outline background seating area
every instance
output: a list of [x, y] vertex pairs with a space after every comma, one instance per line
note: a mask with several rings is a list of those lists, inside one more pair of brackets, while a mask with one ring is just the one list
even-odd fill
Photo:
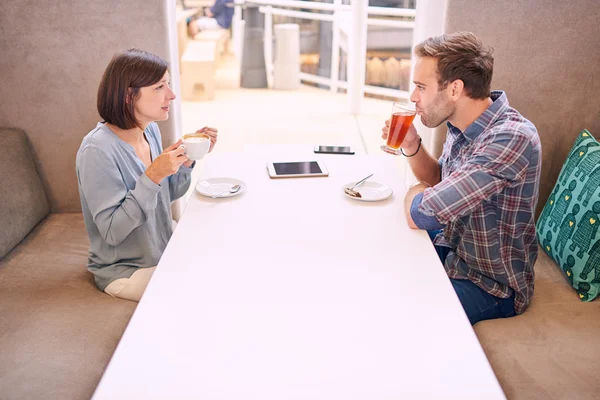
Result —
[[199, 11], [198, 9], [191, 9], [185, 10], [177, 9], [178, 39], [178, 48], [180, 65], [182, 97], [185, 101], [202, 101], [213, 100], [215, 95], [215, 72], [217, 67], [222, 61], [224, 55], [228, 50], [228, 45], [230, 38], [230, 31], [225, 29], [200, 31], [193, 38], [189, 38], [186, 22], [188, 18], [195, 18]]

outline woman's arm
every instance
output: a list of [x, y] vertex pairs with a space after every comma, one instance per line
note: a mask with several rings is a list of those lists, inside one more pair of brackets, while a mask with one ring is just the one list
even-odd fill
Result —
[[174, 201], [181, 197], [186, 193], [190, 186], [191, 182], [191, 175], [193, 164], [189, 167], [183, 165], [179, 168], [178, 172], [173, 175], [169, 177], [169, 184], [170, 202]]
[[157, 205], [157, 196], [161, 186], [153, 182], [145, 173], [138, 178], [134, 189], [129, 190], [124, 182], [117, 164], [111, 157], [102, 150], [95, 148], [86, 148], [81, 154], [78, 160], [77, 167], [78, 178], [84, 199], [89, 209], [95, 224], [104, 240], [111, 246], [117, 246], [124, 241], [131, 232], [146, 221], [146, 216], [154, 211]]

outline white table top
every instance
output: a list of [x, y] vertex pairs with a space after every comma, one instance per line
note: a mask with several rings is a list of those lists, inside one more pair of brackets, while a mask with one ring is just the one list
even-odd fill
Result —
[[[408, 229], [403, 212], [404, 185], [393, 156], [355, 156], [300, 154], [298, 158], [324, 160], [331, 174], [328, 178], [269, 179], [264, 162], [283, 160], [260, 151], [207, 155], [203, 177], [230, 177], [243, 180], [248, 186], [246, 192], [232, 198], [210, 199], [194, 193], [147, 289], [94, 395], [94, 399], [384, 399], [417, 398], [501, 399], [505, 398], [426, 233]], [[342, 185], [359, 179], [374, 172], [373, 180], [392, 186], [395, 195], [381, 202], [368, 203], [351, 200], [342, 194]]]

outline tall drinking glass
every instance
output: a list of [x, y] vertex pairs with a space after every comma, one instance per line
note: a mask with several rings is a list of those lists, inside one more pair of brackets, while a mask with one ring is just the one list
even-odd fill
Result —
[[400, 147], [415, 117], [416, 113], [415, 106], [411, 103], [404, 103], [394, 102], [392, 109], [392, 115], [386, 145], [382, 145], [381, 149], [386, 152], [395, 155], [400, 155]]

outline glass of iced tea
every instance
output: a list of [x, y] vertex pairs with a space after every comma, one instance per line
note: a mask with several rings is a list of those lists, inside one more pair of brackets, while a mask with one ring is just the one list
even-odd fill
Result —
[[381, 149], [386, 152], [395, 155], [400, 155], [400, 147], [415, 117], [416, 113], [415, 106], [411, 103], [404, 103], [394, 102], [392, 109], [392, 113], [386, 145], [382, 145]]

